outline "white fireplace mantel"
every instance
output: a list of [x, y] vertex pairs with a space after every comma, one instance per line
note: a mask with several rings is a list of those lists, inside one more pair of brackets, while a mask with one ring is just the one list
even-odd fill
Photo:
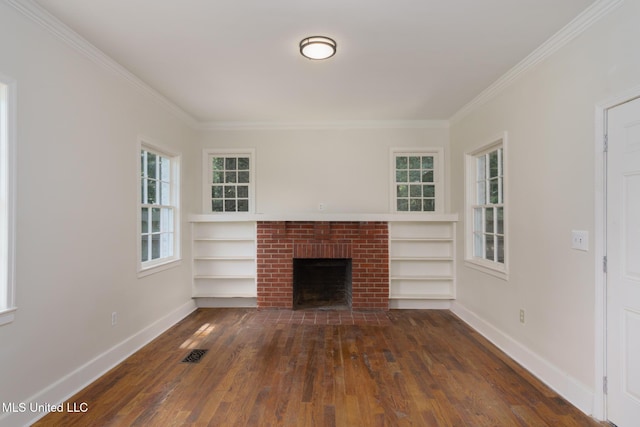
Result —
[[189, 216], [189, 222], [240, 222], [245, 221], [249, 222], [254, 221], [308, 221], [341, 222], [381, 221], [388, 222], [458, 222], [458, 214], [406, 213], [407, 214], [393, 213], [279, 213], [269, 214], [255, 213], [257, 214], [233, 213], [231, 214], [223, 213], [221, 214], [193, 214]]

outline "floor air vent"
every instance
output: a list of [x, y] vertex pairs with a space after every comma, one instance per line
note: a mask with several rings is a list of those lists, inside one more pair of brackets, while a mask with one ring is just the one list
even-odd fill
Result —
[[182, 363], [198, 363], [202, 357], [206, 354], [208, 350], [202, 349], [193, 349], [182, 361]]

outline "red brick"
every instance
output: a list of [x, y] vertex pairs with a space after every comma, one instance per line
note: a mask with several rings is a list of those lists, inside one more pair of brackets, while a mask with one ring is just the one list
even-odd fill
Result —
[[258, 239], [257, 258], [258, 272], [259, 308], [292, 308], [292, 261], [294, 252], [297, 257], [352, 258], [353, 309], [388, 309], [388, 228], [386, 222], [279, 222], [258, 222]]

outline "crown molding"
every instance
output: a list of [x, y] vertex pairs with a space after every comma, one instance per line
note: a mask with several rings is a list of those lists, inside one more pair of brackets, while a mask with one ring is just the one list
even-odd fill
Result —
[[458, 111], [448, 120], [380, 120], [308, 122], [260, 122], [220, 121], [200, 122], [125, 68], [48, 12], [32, 0], [3, 0], [9, 5], [57, 37], [100, 66], [117, 75], [170, 112], [187, 125], [198, 130], [287, 130], [350, 129], [436, 129], [449, 128], [450, 124], [457, 122], [496, 96], [534, 66], [553, 54], [621, 4], [625, 0], [600, 0], [593, 4], [563, 28]]
[[459, 110], [449, 119], [452, 124], [457, 123], [472, 112], [492, 99], [517, 80], [525, 73], [563, 47], [602, 18], [622, 4], [624, 0], [599, 0], [594, 3], [525, 58]]
[[5, 0], [6, 3], [51, 33], [98, 65], [122, 78], [137, 89], [170, 112], [190, 127], [196, 127], [198, 122], [191, 116], [183, 110], [114, 60], [48, 12], [32, 0]]
[[449, 129], [449, 120], [355, 120], [353, 121], [329, 121], [307, 122], [283, 122], [275, 121], [271, 122], [265, 121], [248, 122], [236, 121], [221, 121], [201, 122], [195, 127], [200, 130], [301, 130], [344, 129]]
[[33, 0], [3, 0], [9, 5], [60, 39], [96, 64], [117, 75], [176, 116], [187, 125], [194, 129], [201, 130], [274, 130], [325, 129], [420, 129], [449, 128], [449, 120], [380, 120], [308, 122], [220, 121], [201, 122], [197, 120], [99, 49], [43, 8]]

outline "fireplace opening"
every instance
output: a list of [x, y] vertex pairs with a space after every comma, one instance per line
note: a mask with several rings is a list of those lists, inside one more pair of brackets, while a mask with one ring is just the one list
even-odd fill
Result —
[[302, 309], [319, 308], [330, 309], [350, 309], [352, 302], [352, 276], [351, 259], [333, 258], [302, 258], [293, 260], [293, 309]]

